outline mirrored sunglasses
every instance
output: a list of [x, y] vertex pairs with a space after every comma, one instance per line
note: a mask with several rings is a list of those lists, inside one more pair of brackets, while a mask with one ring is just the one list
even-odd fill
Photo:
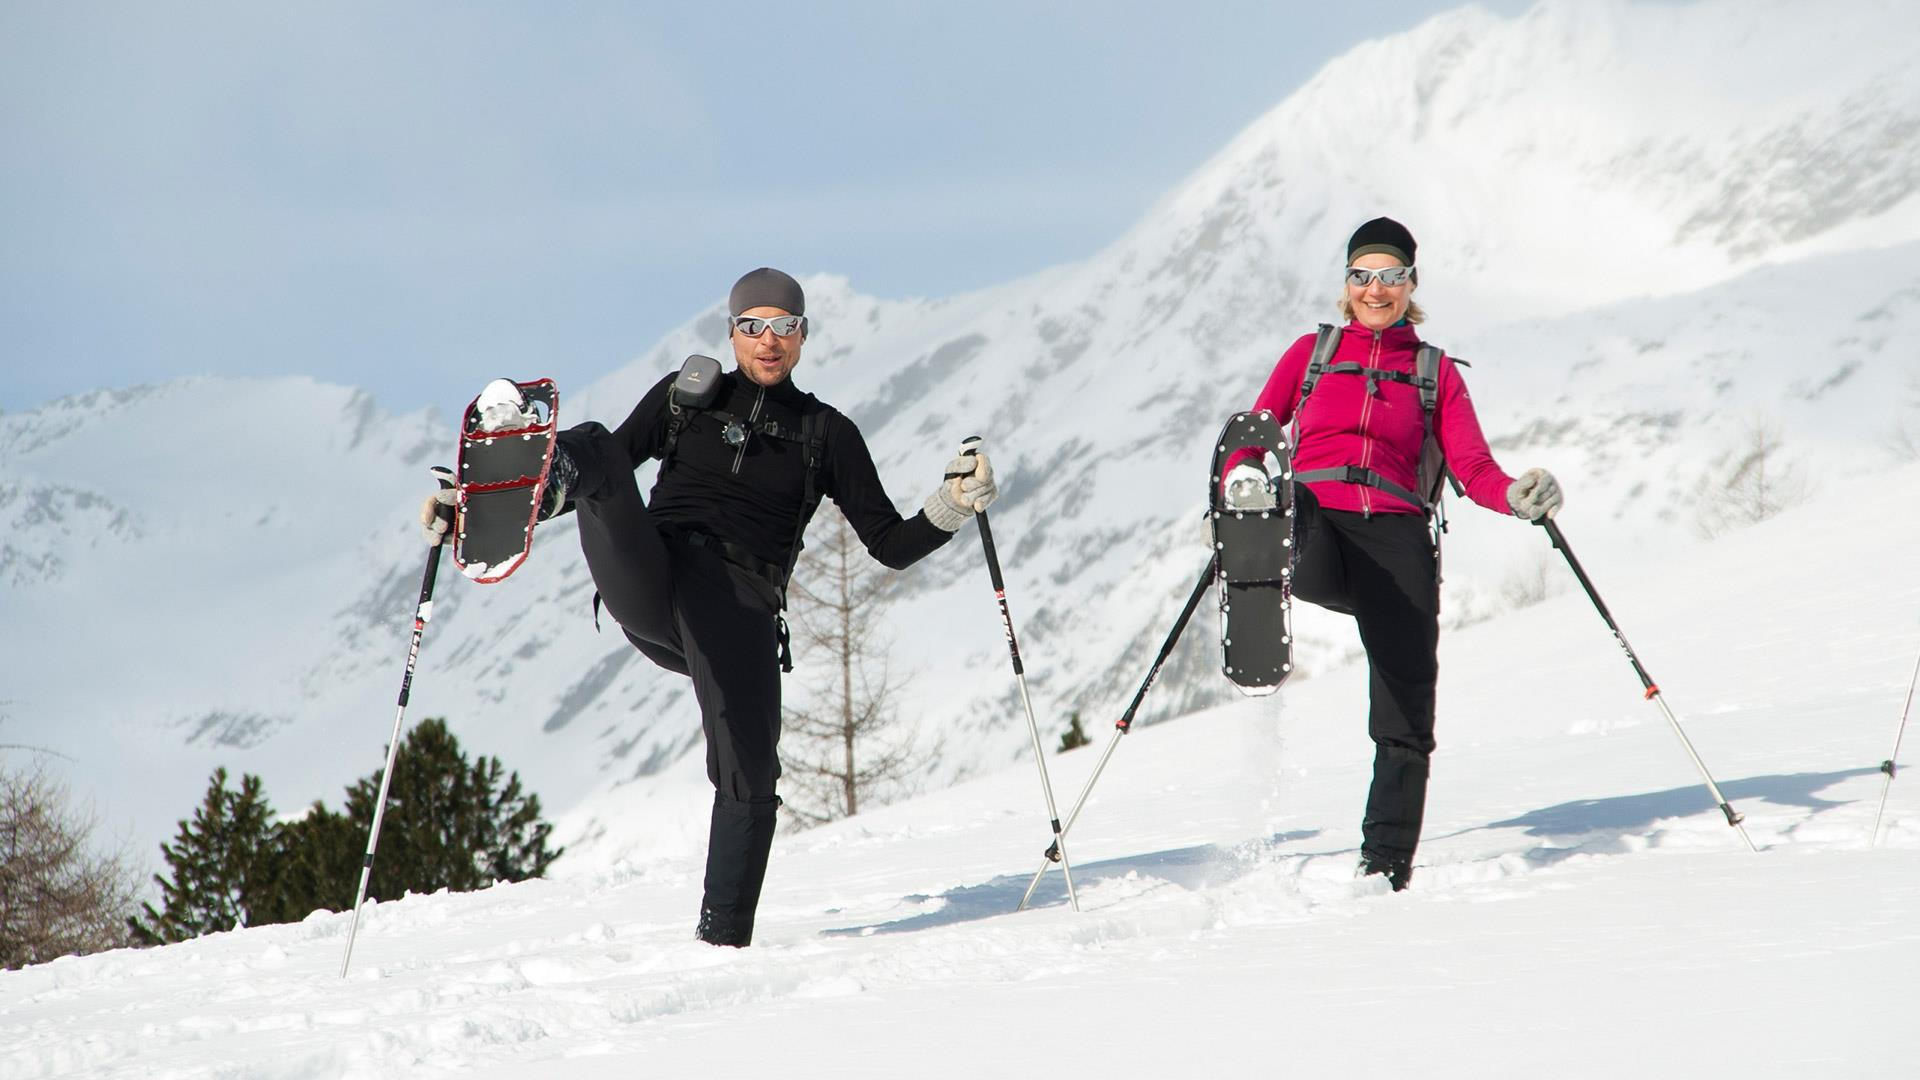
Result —
[[747, 316], [737, 316], [731, 320], [733, 328], [747, 337], [757, 337], [770, 327], [777, 336], [784, 337], [790, 336], [803, 329], [806, 321], [804, 316], [786, 315], [772, 318], [766, 318]]
[[1408, 266], [1393, 266], [1375, 270], [1355, 266], [1346, 269], [1346, 281], [1348, 285], [1358, 288], [1367, 288], [1376, 277], [1386, 287], [1395, 287], [1408, 283], [1415, 268]]

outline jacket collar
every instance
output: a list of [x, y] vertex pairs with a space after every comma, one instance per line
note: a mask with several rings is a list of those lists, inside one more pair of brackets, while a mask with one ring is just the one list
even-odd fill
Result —
[[[1403, 320], [1381, 331], [1381, 343], [1384, 348], [1395, 349], [1413, 349], [1419, 346], [1420, 340], [1414, 326]], [[1375, 333], [1357, 321], [1350, 321], [1343, 330], [1344, 335], [1357, 338], [1370, 344]]]
[[[790, 376], [778, 384], [766, 389], [767, 400], [798, 408], [807, 395], [794, 385], [794, 380]], [[731, 383], [730, 392], [734, 395], [744, 395], [748, 398], [758, 395], [761, 388], [737, 367], [726, 374]]]

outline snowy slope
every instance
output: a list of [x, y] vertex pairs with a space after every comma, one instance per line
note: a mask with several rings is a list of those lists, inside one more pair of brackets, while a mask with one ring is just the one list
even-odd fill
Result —
[[[860, 422], [902, 510], [917, 507], [954, 441], [986, 434], [1006, 492], [994, 516], [1038, 710], [1051, 738], [1076, 708], [1090, 721], [1116, 713], [1200, 567], [1198, 510], [1206, 445], [1224, 414], [1249, 402], [1281, 347], [1329, 313], [1340, 242], [1354, 223], [1384, 209], [1414, 224], [1432, 338], [1465, 358], [1485, 425], [1505, 466], [1555, 468], [1583, 516], [1582, 550], [1638, 562], [1696, 536], [1689, 500], [1754, 417], [1774, 422], [1816, 487], [1888, 465], [1887, 432], [1920, 426], [1920, 198], [1920, 75], [1907, 60], [1916, 9], [1891, 3], [1642, 5], [1556, 2], [1509, 20], [1470, 7], [1339, 57], [1178, 187], [1131, 231], [1088, 260], [959, 298], [879, 300], [828, 274], [807, 278], [817, 330], [796, 378]], [[67, 753], [72, 772], [145, 852], [194, 802], [214, 764], [261, 773], [283, 809], [327, 796], [380, 762], [421, 561], [408, 517], [452, 434], [428, 417], [387, 417], [345, 388], [210, 380], [76, 398], [0, 420], [0, 654], [9, 657], [0, 736]], [[566, 821], [566, 873], [699, 846], [704, 788], [691, 695], [587, 621], [588, 582], [567, 520], [542, 528], [530, 566], [487, 590], [448, 578], [426, 641], [412, 715], [447, 715], [470, 748], [503, 756]], [[972, 530], [910, 573], [891, 616], [895, 667], [919, 673], [900, 707], [946, 754], [920, 781], [930, 789], [1019, 760], [1027, 743]], [[1532, 529], [1459, 505], [1448, 547], [1448, 620], [1466, 625], [1499, 613], [1544, 566]], [[725, 349], [717, 306], [589, 388], [563, 388], [562, 418], [617, 422], [644, 388], [690, 352]], [[1157, 719], [1224, 701], [1204, 612], [1148, 710]], [[1353, 649], [1345, 623], [1303, 612], [1303, 686]]]
[[[1920, 790], [1896, 779], [1881, 846], [1867, 844], [1898, 709], [1920, 636], [1920, 577], [1903, 557], [1920, 516], [1911, 501], [1888, 507], [1882, 530], [1853, 530], [1846, 509], [1878, 486], [1857, 478], [1802, 509], [1742, 534], [1676, 548], [1634, 571], [1591, 551], [1581, 556], [1762, 850], [1751, 855], [1708, 803], [1691, 768], [1583, 597], [1564, 596], [1444, 638], [1438, 755], [1427, 832], [1411, 892], [1395, 895], [1351, 878], [1367, 767], [1362, 670], [1341, 666], [1286, 691], [1138, 731], [1118, 750], [1070, 843], [1084, 913], [1069, 911], [1056, 872], [1029, 913], [1012, 912], [1047, 836], [1032, 770], [1025, 763], [858, 818], [777, 839], [758, 945], [736, 953], [689, 941], [700, 867], [692, 857], [647, 858], [592, 875], [382, 903], [366, 911], [350, 979], [336, 977], [348, 919], [333, 913], [148, 951], [118, 951], [0, 975], [0, 1077], [323, 1077], [732, 1075], [973, 1077], [983, 1074], [1339, 1076], [1389, 1067], [1437, 1077], [1609, 1076], [1898, 1077], [1911, 1075], [1909, 974], [1920, 957]], [[1780, 589], [1779, 567], [1817, 564], [1843, 539], [1860, 563], [1888, 570]], [[1051, 760], [1058, 786], [1076, 792], [1099, 746]], [[1565, 532], [1577, 546], [1587, 520], [1569, 511]], [[1910, 491], [1920, 466], [1884, 478]]]

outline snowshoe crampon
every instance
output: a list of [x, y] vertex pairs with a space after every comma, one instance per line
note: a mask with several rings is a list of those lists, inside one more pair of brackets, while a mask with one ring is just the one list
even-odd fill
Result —
[[459, 503], [454, 530], [454, 560], [466, 576], [481, 585], [501, 581], [519, 567], [527, 556], [553, 456], [557, 419], [557, 388], [550, 378], [527, 382], [498, 379], [488, 385], [464, 412], [456, 476]]
[[[1209, 513], [1218, 570], [1224, 674], [1246, 695], [1257, 696], [1274, 693], [1292, 671], [1291, 580], [1294, 551], [1294, 513], [1291, 457], [1286, 432], [1270, 411], [1239, 413], [1229, 419], [1218, 438], [1210, 472]], [[1225, 479], [1229, 459], [1242, 449], [1255, 452], [1250, 460], [1265, 470], [1270, 479], [1271, 507], [1237, 508], [1227, 502]]]

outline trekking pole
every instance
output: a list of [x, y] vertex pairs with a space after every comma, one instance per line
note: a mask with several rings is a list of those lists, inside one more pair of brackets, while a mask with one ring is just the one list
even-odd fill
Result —
[[[404, 715], [408, 702], [424, 627], [431, 617], [432, 599], [441, 552], [444, 545], [451, 542], [451, 529], [449, 534], [429, 549], [419, 599], [416, 610], [394, 722], [368, 840], [363, 859], [348, 937], [343, 956], [340, 976], [346, 978], [357, 930], [359, 912], [367, 890], [391, 780], [395, 765]], [[431, 471], [444, 490], [455, 487], [452, 470], [435, 466]], [[442, 505], [438, 512], [444, 518], [451, 518], [453, 506]]]
[[[1133, 699], [1115, 726], [1116, 735], [1108, 743], [1061, 829], [1062, 835], [1070, 831], [1107, 764], [1120, 742], [1120, 737], [1126, 735], [1144, 698], [1157, 679], [1160, 669], [1174, 648], [1202, 598], [1213, 581], [1218, 559], [1217, 553], [1211, 558]], [[1030, 883], [1017, 910], [1024, 910], [1038, 885], [1051, 865], [1061, 857], [1057, 843], [1044, 853], [1042, 864]]]
[[[1044, 752], [1028, 691], [1014, 627], [1006, 599], [1003, 578], [986, 511], [982, 510], [975, 515], [992, 584], [994, 588], [1019, 692], [1026, 716], [1051, 826], [1066, 882], [1070, 902], [1075, 912], [1080, 910], [1063, 841], [1064, 835], [1045, 762]], [[958, 452], [960, 456], [974, 456], [982, 443], [978, 436], [970, 436], [962, 442]]]
[[1920, 658], [1917, 658], [1914, 674], [1911, 680], [1896, 733], [1896, 738], [1892, 755], [1880, 765], [1880, 769], [1886, 776], [1869, 846], [1877, 846], [1882, 818], [1892, 780], [1897, 772], [1896, 763], [1905, 726], [1914, 696], [1916, 682], [1920, 682]]
[[1542, 517], [1535, 522], [1544, 527], [1556, 548], [1561, 552], [1643, 683], [1646, 698], [1658, 704], [1687, 754], [1703, 779], [1711, 796], [1726, 818], [1729, 825], [1737, 831], [1750, 851], [1758, 850], [1741, 824], [1743, 816], [1735, 811], [1723, 795], [1654, 681], [1639, 660], [1558, 527], [1549, 517]]

